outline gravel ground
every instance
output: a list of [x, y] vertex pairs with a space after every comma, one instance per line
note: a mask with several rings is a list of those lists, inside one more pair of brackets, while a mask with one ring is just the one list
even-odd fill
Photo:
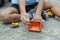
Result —
[[[43, 31], [39, 33], [35, 32], [32, 32], [28, 31], [25, 25], [21, 22], [19, 23], [19, 27], [17, 28], [10, 28], [13, 26], [9, 25], [5, 25], [1, 23], [3, 22], [0, 22], [0, 40], [60, 40], [60, 19], [58, 18], [50, 18], [46, 21], [45, 22], [43, 26], [42, 30]], [[10, 6], [8, 5], [12, 5], [10, 3], [4, 6], [5, 7], [0, 8], [0, 12], [7, 8], [8, 7]], [[57, 6], [60, 6], [59, 4], [60, 0], [53, 0], [51, 1], [57, 4]]]

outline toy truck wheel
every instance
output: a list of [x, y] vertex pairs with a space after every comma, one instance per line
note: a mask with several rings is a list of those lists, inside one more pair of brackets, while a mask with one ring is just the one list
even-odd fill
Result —
[[43, 11], [41, 15], [44, 20], [46, 20], [47, 19], [46, 14], [45, 15]]

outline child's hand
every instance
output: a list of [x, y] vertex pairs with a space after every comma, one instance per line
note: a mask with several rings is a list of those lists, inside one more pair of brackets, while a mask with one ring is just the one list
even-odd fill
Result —
[[21, 21], [26, 24], [30, 23], [29, 22], [29, 18], [27, 13], [23, 13], [22, 15], [21, 13]]
[[42, 19], [41, 15], [35, 14], [34, 15], [33, 19]]
[[43, 23], [44, 21], [41, 16], [42, 15], [34, 14], [33, 20], [35, 20]]

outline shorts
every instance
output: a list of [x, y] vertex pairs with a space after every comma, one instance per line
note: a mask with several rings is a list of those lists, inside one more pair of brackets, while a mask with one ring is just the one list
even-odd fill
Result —
[[[38, 3], [37, 3], [30, 5], [26, 5], [26, 12], [27, 12], [34, 8]], [[13, 7], [17, 9], [18, 11], [19, 12], [20, 12], [19, 9], [20, 11], [19, 6], [18, 4], [12, 4], [11, 7]]]

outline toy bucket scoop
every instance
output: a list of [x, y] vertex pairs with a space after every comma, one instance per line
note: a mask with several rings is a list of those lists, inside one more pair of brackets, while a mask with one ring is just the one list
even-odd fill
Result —
[[32, 20], [31, 20], [29, 25], [28, 23], [28, 30], [31, 31], [41, 32], [42, 30], [42, 23], [38, 21]]

